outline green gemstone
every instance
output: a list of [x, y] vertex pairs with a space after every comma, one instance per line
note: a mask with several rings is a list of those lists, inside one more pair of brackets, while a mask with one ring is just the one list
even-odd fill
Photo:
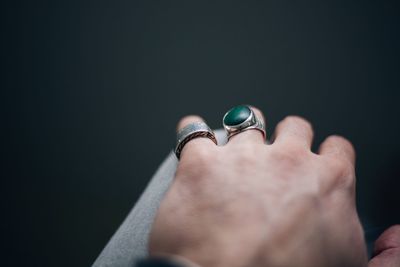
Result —
[[237, 106], [228, 111], [224, 119], [224, 124], [228, 126], [233, 126], [238, 125], [242, 123], [251, 115], [251, 111], [249, 107], [244, 105], [239, 105], [241, 106]]

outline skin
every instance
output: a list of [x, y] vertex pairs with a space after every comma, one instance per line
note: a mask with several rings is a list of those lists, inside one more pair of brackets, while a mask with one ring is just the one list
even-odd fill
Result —
[[[363, 231], [355, 206], [355, 155], [354, 148], [348, 140], [339, 136], [330, 136], [320, 146], [318, 153], [312, 153], [311, 148], [313, 133], [311, 124], [304, 119], [296, 116], [289, 116], [278, 124], [270, 144], [265, 144], [261, 133], [256, 130], [249, 130], [233, 136], [225, 146], [217, 146], [206, 138], [198, 138], [191, 141], [184, 147], [174, 181], [161, 204], [150, 234], [149, 250], [151, 256], [160, 256], [190, 260], [194, 265], [213, 267], [248, 267], [253, 266], [284, 267], [288, 266], [309, 267], [352, 266], [387, 267], [400, 267], [400, 226], [395, 226], [386, 231], [376, 242], [375, 257], [368, 263]], [[190, 123], [203, 120], [197, 116], [189, 116], [182, 119], [178, 125], [178, 130]], [[252, 108], [259, 116], [264, 117], [258, 109]]]

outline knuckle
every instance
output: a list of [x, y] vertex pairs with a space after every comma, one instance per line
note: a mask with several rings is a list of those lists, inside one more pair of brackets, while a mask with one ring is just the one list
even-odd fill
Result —
[[354, 168], [351, 162], [347, 160], [348, 159], [333, 157], [335, 158], [330, 158], [327, 162], [328, 168], [328, 172], [332, 174], [331, 176], [333, 180], [334, 180], [339, 184], [341, 184], [347, 187], [352, 185], [354, 183], [355, 177], [354, 172]]
[[207, 164], [211, 162], [212, 161], [213, 153], [212, 153], [210, 148], [208, 146], [207, 148], [203, 146], [197, 146], [195, 147], [197, 148], [192, 150], [190, 155], [189, 156], [194, 163], [200, 165]]
[[288, 155], [296, 158], [300, 158], [306, 155], [308, 150], [301, 144], [296, 140], [287, 140], [282, 146], [281, 151], [286, 154], [290, 154]]
[[262, 152], [261, 147], [257, 145], [249, 143], [245, 143], [247, 144], [241, 144], [235, 147], [235, 151], [240, 151], [239, 153], [237, 152], [234, 153], [234, 160], [232, 161], [240, 163], [241, 165], [245, 165], [253, 163], [259, 156]]
[[[187, 168], [192, 169], [196, 169], [196, 167], [201, 166], [205, 166], [212, 161], [210, 160], [211, 154], [208, 150], [200, 147], [193, 148], [193, 146], [190, 152], [191, 153], [185, 153], [183, 157], [181, 158], [180, 165], [184, 166]], [[190, 151], [185, 151], [188, 152]]]
[[197, 147], [191, 149], [190, 153], [186, 153], [181, 159], [179, 166], [181, 171], [182, 169], [191, 173], [196, 173], [200, 171], [204, 170], [213, 163], [215, 155], [210, 148], [206, 148], [201, 146], [195, 146]]
[[353, 145], [349, 140], [342, 136], [338, 135], [332, 135], [328, 137], [327, 136], [326, 142], [332, 146], [339, 147], [344, 151], [341, 151], [349, 155], [355, 155], [355, 149]]
[[296, 166], [302, 163], [307, 155], [307, 151], [302, 147], [301, 147], [297, 144], [294, 143], [293, 145], [287, 144], [288, 146], [285, 148], [277, 150], [274, 153], [274, 158], [277, 163], [287, 167], [292, 166]]
[[335, 173], [345, 173], [351, 170], [351, 163], [344, 159], [335, 157], [336, 158], [330, 158], [328, 162], [329, 162], [328, 164], [330, 168], [330, 170], [334, 172]]
[[338, 135], [330, 135], [332, 136], [328, 136], [326, 140], [333, 143], [340, 143], [350, 149], [352, 149], [354, 150], [353, 144], [346, 138], [342, 136]]
[[304, 127], [308, 129], [309, 131], [313, 131], [313, 128], [311, 123], [306, 119], [300, 116], [294, 115], [290, 115], [284, 118], [286, 119], [282, 120], [286, 123], [289, 123], [293, 125], [297, 125], [297, 127]]

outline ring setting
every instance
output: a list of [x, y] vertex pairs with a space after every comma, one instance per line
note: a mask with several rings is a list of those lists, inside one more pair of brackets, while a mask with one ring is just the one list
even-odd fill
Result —
[[265, 126], [261, 118], [256, 115], [250, 106], [246, 105], [239, 105], [231, 109], [224, 115], [223, 120], [223, 124], [226, 131], [227, 131], [228, 139], [237, 134], [246, 130], [254, 129], [259, 130], [262, 134], [265, 140], [266, 137]]

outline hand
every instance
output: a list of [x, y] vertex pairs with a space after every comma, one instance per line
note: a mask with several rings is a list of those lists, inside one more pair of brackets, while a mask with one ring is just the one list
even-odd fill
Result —
[[[268, 145], [264, 143], [261, 133], [256, 130], [248, 130], [233, 136], [225, 146], [217, 146], [207, 138], [198, 138], [191, 141], [184, 147], [174, 181], [161, 204], [150, 234], [149, 255], [179, 255], [203, 267], [282, 266], [319, 266], [367, 266], [367, 257], [362, 228], [355, 207], [355, 152], [350, 142], [340, 136], [330, 136], [321, 144], [318, 154], [311, 152], [313, 133], [310, 123], [299, 117], [290, 116], [277, 125], [272, 144]], [[189, 116], [180, 121], [178, 128], [182, 128], [189, 123], [202, 119], [196, 116]], [[261, 116], [260, 111], [254, 110]]]

